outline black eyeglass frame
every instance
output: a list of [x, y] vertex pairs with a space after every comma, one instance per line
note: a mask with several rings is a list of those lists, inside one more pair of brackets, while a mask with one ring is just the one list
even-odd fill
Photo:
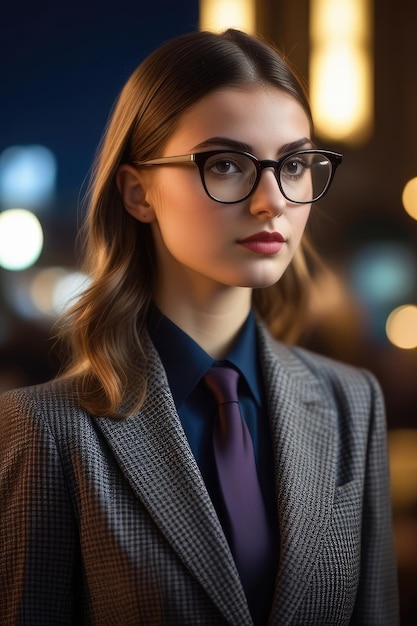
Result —
[[[176, 165], [187, 164], [193, 164], [197, 165], [203, 187], [208, 197], [217, 202], [223, 204], [236, 204], [245, 200], [255, 191], [259, 183], [262, 171], [267, 168], [273, 168], [276, 180], [279, 188], [283, 196], [290, 202], [296, 204], [309, 204], [317, 201], [326, 194], [333, 180], [338, 166], [342, 163], [343, 155], [339, 153], [327, 150], [308, 149], [295, 151], [288, 154], [277, 160], [266, 159], [260, 160], [250, 153], [243, 151], [219, 149], [217, 150], [206, 151], [184, 155], [162, 157], [134, 163], [138, 166]], [[239, 155], [247, 157], [255, 165], [257, 174], [251, 190], [243, 197], [237, 200], [229, 201], [223, 201], [213, 196], [208, 190], [205, 182], [204, 169], [205, 162], [211, 157], [220, 154]], [[302, 201], [296, 201], [288, 197], [283, 188], [280, 179], [281, 170], [286, 161], [297, 156], [306, 154], [314, 154], [323, 155], [331, 164], [331, 171], [326, 185], [323, 191], [316, 197], [308, 202]]]

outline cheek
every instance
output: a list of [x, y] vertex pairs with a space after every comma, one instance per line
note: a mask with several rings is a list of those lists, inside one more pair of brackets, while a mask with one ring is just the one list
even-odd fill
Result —
[[301, 239], [307, 224], [309, 217], [311, 209], [311, 204], [310, 206], [302, 209], [296, 214], [294, 214], [292, 228], [293, 226], [293, 237], [297, 246]]
[[[167, 172], [163, 178], [160, 177], [152, 193], [156, 220], [159, 224], [160, 229], [168, 238], [172, 232], [176, 238], [181, 235], [185, 238], [204, 238], [205, 233], [214, 235], [218, 230], [219, 222], [215, 204], [206, 194], [201, 184], [198, 173], [192, 169], [174, 171]], [[195, 242], [189, 241], [189, 246]]]
[[202, 200], [206, 197], [197, 168], [193, 166], [171, 166], [173, 167], [160, 168], [155, 177], [153, 182], [152, 195], [155, 197], [161, 207], [180, 204], [189, 205], [191, 200], [198, 201], [198, 198]]
[[216, 223], [214, 212], [210, 205], [210, 200], [190, 192], [186, 188], [174, 187], [170, 189], [164, 185], [154, 197], [154, 206], [155, 222], [153, 226], [154, 238], [174, 256], [180, 258], [210, 253], [219, 230], [218, 219]]

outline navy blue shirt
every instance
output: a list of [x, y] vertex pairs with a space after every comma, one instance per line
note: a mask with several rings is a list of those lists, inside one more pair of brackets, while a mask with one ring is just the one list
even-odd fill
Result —
[[[206, 372], [216, 361], [208, 354], [189, 336], [159, 311], [156, 307], [152, 307], [148, 325], [150, 334], [165, 369], [174, 401], [189, 443], [209, 492], [223, 522], [213, 455], [212, 442], [214, 423], [216, 416], [216, 406], [213, 396], [202, 380]], [[251, 312], [229, 352], [223, 361], [233, 365], [240, 373], [238, 393], [241, 411], [252, 437], [259, 478], [270, 516], [275, 516], [272, 450], [269, 424], [260, 366], [258, 360], [257, 338], [255, 316]]]

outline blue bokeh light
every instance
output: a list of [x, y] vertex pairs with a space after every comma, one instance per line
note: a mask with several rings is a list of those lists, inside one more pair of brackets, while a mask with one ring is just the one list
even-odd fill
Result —
[[3, 209], [20, 208], [39, 210], [47, 207], [54, 196], [56, 183], [57, 166], [55, 157], [49, 149], [40, 145], [30, 145], [28, 146], [13, 146], [6, 149], [0, 156], [0, 202]]
[[390, 307], [407, 300], [413, 293], [416, 283], [416, 257], [410, 248], [401, 242], [379, 242], [366, 245], [353, 257], [350, 267], [350, 280], [356, 294], [365, 305], [373, 309]]

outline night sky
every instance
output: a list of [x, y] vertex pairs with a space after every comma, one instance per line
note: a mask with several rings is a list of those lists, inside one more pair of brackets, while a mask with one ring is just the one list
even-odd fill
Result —
[[121, 88], [138, 63], [162, 42], [181, 33], [195, 30], [198, 26], [198, 0], [123, 1], [119, 3], [106, 0], [82, 3], [78, 0], [66, 3], [52, 1], [30, 2], [25, 3], [9, 2], [1, 9], [0, 30], [0, 152], [11, 145], [41, 144], [52, 150], [58, 162], [58, 204], [56, 210], [63, 211], [71, 210], [78, 197], [82, 183], [88, 174], [91, 163], [111, 108]]

